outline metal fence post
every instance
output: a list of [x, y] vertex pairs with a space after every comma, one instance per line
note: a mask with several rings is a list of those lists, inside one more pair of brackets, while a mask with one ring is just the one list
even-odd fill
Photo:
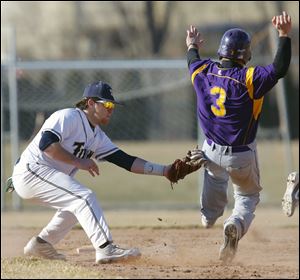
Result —
[[[17, 92], [16, 57], [16, 40], [15, 29], [11, 27], [8, 32], [9, 40], [8, 39], [10, 53], [8, 58], [9, 60], [8, 78], [9, 82], [9, 97], [10, 119], [10, 134], [11, 156], [11, 162], [12, 170], [16, 160], [19, 156], [19, 140], [18, 117], [18, 105]], [[13, 209], [17, 210], [21, 210], [21, 200], [19, 196], [13, 191], [12, 201]]]

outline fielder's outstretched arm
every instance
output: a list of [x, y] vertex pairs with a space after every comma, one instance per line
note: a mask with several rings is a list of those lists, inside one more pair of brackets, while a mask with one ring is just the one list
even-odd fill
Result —
[[171, 165], [162, 165], [150, 162], [147, 161], [138, 157], [129, 155], [121, 150], [119, 150], [114, 153], [104, 158], [106, 160], [114, 164], [131, 172], [138, 174], [156, 175], [161, 176], [166, 176]]
[[201, 167], [202, 163], [200, 164], [194, 164], [190, 163], [188, 158], [186, 157], [182, 160], [177, 158], [172, 164], [168, 165], [162, 165], [155, 163], [150, 162], [135, 156], [131, 156], [120, 150], [119, 150], [114, 153], [103, 158], [104, 159], [121, 167], [131, 172], [139, 174], [153, 175], [162, 176], [166, 177], [171, 183], [173, 189], [173, 184], [178, 182], [178, 180], [184, 179], [185, 176], [197, 170]]

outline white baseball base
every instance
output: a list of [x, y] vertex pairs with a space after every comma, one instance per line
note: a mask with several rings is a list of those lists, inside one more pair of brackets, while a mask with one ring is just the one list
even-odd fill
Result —
[[79, 254], [86, 253], [95, 252], [95, 248], [93, 246], [87, 245], [88, 246], [83, 246], [76, 249], [78, 255]]

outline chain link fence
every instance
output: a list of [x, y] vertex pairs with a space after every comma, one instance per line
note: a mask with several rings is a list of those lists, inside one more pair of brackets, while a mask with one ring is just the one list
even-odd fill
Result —
[[[64, 62], [49, 64], [34, 62], [20, 65], [17, 69], [17, 94], [19, 130], [20, 140], [28, 140], [33, 136], [41, 123], [41, 119], [46, 118], [55, 111], [64, 108], [71, 107], [82, 98], [83, 91], [86, 85], [94, 81], [100, 80], [105, 81], [111, 85], [116, 99], [123, 102], [125, 106], [118, 106], [114, 113], [112, 120], [109, 126], [102, 128], [115, 140], [171, 140], [175, 137], [179, 139], [186, 139], [197, 138], [197, 127], [195, 109], [195, 97], [184, 61], [157, 61], [157, 65], [152, 61], [139, 61], [132, 65], [128, 62], [120, 61], [100, 61], [91, 63], [83, 62], [77, 65], [78, 69], [72, 69], [72, 63]], [[4, 68], [2, 75], [3, 80], [2, 85], [4, 112], [4, 119], [8, 120], [10, 116], [9, 97], [8, 68]], [[4, 121], [4, 133], [10, 130], [9, 121]], [[99, 65], [99, 69], [93, 69], [93, 65]], [[106, 64], [110, 68], [106, 70]]]

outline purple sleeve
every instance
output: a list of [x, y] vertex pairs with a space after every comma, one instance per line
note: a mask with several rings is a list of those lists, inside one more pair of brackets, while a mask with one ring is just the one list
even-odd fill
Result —
[[254, 97], [256, 99], [258, 99], [262, 97], [276, 85], [277, 81], [275, 69], [273, 64], [264, 67], [260, 66], [256, 66], [254, 69], [253, 79]]
[[189, 69], [190, 75], [191, 75], [198, 69], [206, 63], [210, 62], [210, 59], [206, 59], [204, 60], [199, 60], [195, 62], [190, 64]]

